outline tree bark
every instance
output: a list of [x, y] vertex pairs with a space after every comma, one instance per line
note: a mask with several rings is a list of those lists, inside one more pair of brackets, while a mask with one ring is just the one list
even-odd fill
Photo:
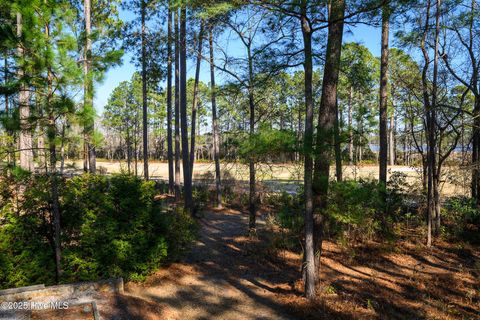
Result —
[[[14, 136], [11, 130], [9, 128], [7, 131], [8, 136], [7, 149], [7, 163], [14, 166], [15, 164], [15, 156], [14, 149], [15, 151], [14, 140]], [[9, 51], [5, 52], [4, 63], [4, 82], [5, 86], [6, 86], [9, 80], [8, 79], [8, 72], [9, 74], [8, 65], [8, 52]], [[6, 92], [4, 96], [5, 106], [5, 113], [8, 117], [10, 115], [9, 102], [9, 94]]]
[[169, 193], [174, 195], [174, 173], [173, 152], [172, 129], [172, 61], [173, 57], [172, 50], [172, 15], [171, 8], [169, 0], [168, 9], [168, 22], [167, 45], [167, 110], [167, 153], [168, 165]]
[[[257, 200], [256, 189], [256, 174], [255, 163], [254, 159], [250, 155], [249, 162], [249, 229], [251, 234], [256, 232], [256, 204]], [[249, 133], [250, 137], [253, 137], [255, 133], [255, 102], [254, 98], [253, 75], [253, 59], [251, 55], [251, 48], [249, 45], [247, 51], [248, 55], [249, 71], [249, 83], [248, 90], [249, 110], [250, 114], [249, 125]]]
[[[421, 44], [422, 53], [424, 58], [424, 64], [422, 72], [422, 90], [425, 109], [426, 113], [427, 137], [427, 155], [425, 163], [426, 163], [427, 179], [427, 245], [429, 248], [432, 244], [432, 219], [435, 208], [434, 186], [435, 168], [435, 127], [434, 92], [436, 85], [436, 60], [434, 63], [434, 77], [432, 85], [432, 103], [430, 100], [430, 95], [428, 90], [429, 86], [429, 82], [427, 77], [428, 73], [428, 66], [430, 62], [426, 45], [426, 41], [429, 31], [429, 26], [431, 2], [430, 0], [427, 3], [425, 23]], [[437, 42], [438, 38], [436, 36], [435, 45], [435, 57], [437, 53]]]
[[303, 129], [302, 124], [302, 114], [300, 106], [298, 108], [298, 113], [297, 118], [298, 116], [297, 135], [297, 146], [296, 159], [297, 161], [301, 161], [301, 151], [300, 153], [301, 148], [302, 134]]
[[185, 208], [188, 212], [193, 213], [192, 208], [192, 185], [190, 177], [189, 148], [188, 143], [188, 133], [187, 110], [187, 76], [186, 61], [187, 57], [186, 52], [186, 12], [187, 10], [185, 5], [182, 5], [180, 13], [180, 106], [181, 128], [182, 158], [184, 185], [184, 204]]
[[353, 108], [352, 104], [353, 94], [353, 89], [350, 85], [349, 91], [348, 102], [348, 124], [349, 142], [348, 146], [349, 160], [349, 165], [353, 164], [354, 157], [353, 138], [353, 129], [352, 131], [353, 125]]
[[472, 198], [476, 199], [477, 207], [480, 207], [480, 171], [479, 160], [480, 138], [480, 96], [475, 96], [475, 104], [473, 112], [473, 117], [472, 140], [472, 175], [471, 192]]
[[65, 142], [66, 126], [64, 122], [62, 125], [61, 138], [60, 155], [61, 159], [60, 168], [60, 175], [63, 175], [64, 171], [65, 161]]
[[380, 95], [379, 118], [379, 182], [386, 186], [387, 180], [387, 158], [388, 154], [387, 119], [387, 97], [388, 75], [389, 36], [389, 26], [390, 12], [387, 3], [382, 8], [382, 24], [381, 47], [380, 81]]
[[389, 165], [394, 167], [395, 163], [395, 143], [394, 139], [395, 131], [394, 114], [394, 110], [392, 110], [392, 114], [390, 116], [390, 120], [389, 139], [388, 147], [389, 149]]
[[[128, 174], [131, 174], [132, 151], [132, 136], [130, 128], [130, 120], [128, 115], [127, 119], [126, 134], [126, 142], [125, 140], [127, 152], [126, 151], [127, 165]], [[127, 101], [124, 101], [124, 107], [126, 108]]]
[[434, 210], [435, 214], [435, 234], [438, 236], [440, 232], [441, 222], [441, 212], [440, 191], [440, 174], [441, 170], [440, 166], [438, 166], [436, 172], [436, 176], [434, 180], [434, 200], [435, 206]]
[[138, 135], [139, 125], [138, 116], [138, 112], [135, 112], [134, 133], [134, 141], [133, 139], [134, 145], [134, 173], [137, 178], [138, 175]]
[[335, 147], [335, 152], [336, 174], [336, 178], [337, 182], [343, 181], [342, 180], [342, 160], [341, 147], [341, 143], [339, 125], [339, 114], [338, 105], [338, 101], [337, 99], [335, 110], [336, 108], [336, 113], [334, 130], [334, 134], [335, 140], [334, 139]]
[[217, 200], [217, 207], [222, 209], [222, 200], [221, 177], [220, 165], [219, 152], [219, 134], [217, 118], [216, 91], [214, 61], [213, 33], [213, 26], [214, 25], [210, 24], [209, 29], [209, 38], [210, 60], [211, 93], [212, 115], [213, 146], [214, 151], [215, 171], [216, 192]]
[[329, 25], [325, 64], [318, 120], [316, 142], [315, 163], [313, 181], [312, 187], [314, 195], [314, 203], [316, 210], [314, 217], [314, 244], [316, 253], [315, 258], [315, 264], [316, 270], [319, 270], [321, 253], [323, 226], [322, 227], [323, 211], [327, 205], [327, 199], [329, 180], [330, 165], [332, 158], [332, 147], [334, 144], [334, 131], [336, 114], [337, 89], [339, 73], [339, 68], [343, 35], [345, 4], [345, 0], [340, 0], [331, 3], [330, 25]]
[[[29, 102], [30, 98], [29, 89], [25, 83], [23, 66], [19, 66], [17, 73], [20, 81], [21, 82], [19, 94], [19, 106], [20, 128], [19, 136], [20, 162], [20, 167], [25, 170], [32, 171], [33, 173], [34, 167], [32, 145], [32, 137], [29, 124], [30, 112]], [[17, 12], [17, 37], [21, 39], [22, 35], [22, 15]], [[24, 51], [22, 46], [20, 43], [17, 48], [17, 53], [20, 58], [24, 58]]]
[[38, 162], [38, 169], [44, 170], [46, 173], [47, 164], [46, 160], [45, 145], [45, 141], [44, 137], [43, 128], [39, 128], [38, 133], [37, 144], [38, 152], [37, 150]]
[[313, 76], [312, 31], [310, 24], [306, 17], [307, 5], [306, 0], [302, 1], [303, 16], [301, 21], [302, 27], [302, 32], [304, 44], [304, 53], [305, 101], [306, 114], [305, 119], [304, 150], [304, 183], [305, 213], [304, 217], [305, 229], [304, 260], [302, 273], [305, 283], [305, 295], [309, 300], [314, 300], [316, 291], [315, 287], [316, 277], [314, 239], [313, 202], [312, 180], [313, 162], [313, 84]]
[[84, 0], [85, 31], [86, 36], [84, 64], [84, 109], [86, 109], [86, 124], [85, 129], [86, 147], [88, 162], [88, 171], [94, 175], [96, 172], [96, 152], [93, 140], [94, 128], [94, 119], [93, 96], [93, 79], [90, 68], [92, 56], [91, 52], [92, 48], [91, 33], [91, 0]]
[[[438, 206], [437, 200], [439, 200], [439, 193], [438, 186], [440, 172], [437, 172], [437, 149], [436, 126], [437, 91], [438, 75], [438, 52], [440, 28], [440, 10], [441, 0], [436, 0], [436, 21], [435, 38], [434, 59], [432, 89], [431, 118], [429, 137], [429, 144], [430, 157], [429, 161], [432, 184], [432, 189], [429, 193], [430, 200], [428, 205], [432, 204], [432, 208], [429, 208], [430, 214], [430, 219], [433, 219], [435, 213], [436, 216], [437, 205]], [[436, 232], [439, 232], [439, 224], [436, 228]], [[440, 223], [440, 216], [438, 211], [438, 220]], [[431, 244], [431, 234], [430, 237], [429, 247]], [[432, 228], [430, 227], [430, 233]]]
[[143, 124], [142, 128], [143, 136], [143, 155], [144, 175], [144, 179], [147, 180], [149, 179], [148, 154], [148, 117], [147, 94], [147, 84], [146, 55], [146, 36], [145, 23], [146, 7], [145, 0], [142, 0], [141, 5], [141, 35], [142, 57], [142, 116]]
[[179, 55], [180, 51], [179, 44], [179, 28], [178, 9], [175, 9], [174, 17], [175, 49], [175, 108], [174, 112], [175, 122], [175, 182], [175, 200], [179, 201], [181, 196], [180, 181], [180, 115], [180, 72]]
[[[60, 219], [60, 210], [58, 188], [58, 181], [56, 164], [57, 160], [55, 139], [57, 134], [55, 111], [51, 104], [51, 100], [53, 96], [52, 84], [53, 82], [53, 74], [51, 70], [50, 62], [47, 57], [46, 65], [47, 67], [47, 86], [46, 109], [48, 113], [48, 121], [47, 134], [49, 145], [50, 166], [52, 207], [53, 217], [54, 237], [53, 235], [56, 271], [55, 277], [58, 284], [62, 273], [61, 266], [61, 251], [60, 234], [61, 230]], [[50, 32], [49, 23], [47, 22], [45, 26], [46, 44], [46, 49], [47, 51], [51, 50], [50, 45]]]
[[407, 116], [407, 112], [405, 111], [404, 119], [404, 123], [403, 134], [404, 135], [403, 140], [403, 164], [408, 166], [409, 164], [409, 156], [408, 158], [409, 152], [409, 138], [408, 131]]
[[202, 52], [204, 32], [204, 20], [202, 19], [198, 36], [198, 46], [196, 67], [195, 76], [194, 88], [193, 93], [193, 99], [191, 121], [191, 135], [190, 158], [189, 166], [190, 168], [190, 181], [193, 181], [193, 171], [195, 159], [195, 151], [196, 129], [196, 124], [197, 120], [196, 113], [197, 115], [198, 97], [198, 91], [200, 71], [202, 56]]

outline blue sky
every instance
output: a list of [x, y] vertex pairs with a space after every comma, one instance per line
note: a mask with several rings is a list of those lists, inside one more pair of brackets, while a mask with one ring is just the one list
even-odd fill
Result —
[[[96, 110], [99, 115], [103, 112], [103, 109], [108, 100], [110, 94], [113, 90], [120, 82], [129, 80], [135, 71], [135, 66], [130, 62], [132, 54], [128, 52], [123, 56], [123, 65], [108, 70], [102, 83], [98, 83], [94, 101]], [[381, 33], [380, 28], [375, 28], [361, 24], [354, 27], [349, 27], [344, 36], [344, 42], [359, 42], [367, 47], [375, 57], [380, 55], [380, 39]], [[208, 69], [203, 62], [203, 65], [200, 75], [201, 80], [208, 83], [209, 79]], [[188, 77], [193, 77], [194, 73], [194, 61], [187, 61]], [[120, 17], [125, 21], [131, 20], [132, 17], [130, 12], [120, 11]], [[222, 83], [222, 75], [218, 74], [218, 83]], [[235, 47], [235, 44], [230, 44], [234, 47]]]

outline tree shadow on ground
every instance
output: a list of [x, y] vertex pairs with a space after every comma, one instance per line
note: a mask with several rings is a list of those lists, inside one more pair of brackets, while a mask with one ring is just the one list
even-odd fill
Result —
[[115, 320], [146, 320], [169, 319], [171, 312], [168, 306], [164, 304], [159, 304], [136, 297], [120, 294], [115, 294], [99, 306], [99, 312], [102, 319]]
[[[379, 247], [366, 248], [353, 260], [333, 243], [324, 245], [318, 298], [311, 303], [302, 297], [302, 286], [300, 271], [301, 259], [299, 254], [283, 256], [269, 247], [262, 238], [265, 228], [258, 228], [258, 240], [247, 237], [248, 215], [235, 212], [210, 211], [202, 220], [202, 234], [191, 253], [178, 269], [170, 268], [169, 277], [152, 277], [148, 283], [149, 287], [156, 286], [160, 289], [168, 282], [176, 289], [173, 295], [162, 295], [149, 292], [147, 298], [157, 303], [179, 311], [182, 319], [236, 319], [240, 314], [242, 319], [423, 319], [433, 316], [446, 319], [459, 317], [478, 318], [480, 314], [473, 306], [479, 302], [473, 297], [469, 303], [465, 302], [465, 288], [475, 285], [453, 273], [450, 265], [416, 253], [406, 254], [408, 261], [392, 257], [390, 253]], [[195, 282], [185, 283], [186, 276], [195, 273]]]
[[479, 309], [472, 306], [478, 305], [478, 298], [471, 297], [469, 302], [466, 297], [478, 284], [469, 273], [455, 271], [453, 264], [459, 260], [444, 261], [432, 259], [436, 256], [425, 250], [424, 254], [413, 252], [398, 254], [383, 251], [377, 248], [370, 248], [351, 261], [346, 254], [324, 250], [324, 256], [322, 260], [323, 273], [322, 278], [331, 285], [343, 296], [349, 297], [354, 304], [363, 304], [366, 308], [373, 309], [377, 317], [381, 319], [424, 319], [434, 317], [445, 319], [467, 318], [472, 319], [480, 317]]

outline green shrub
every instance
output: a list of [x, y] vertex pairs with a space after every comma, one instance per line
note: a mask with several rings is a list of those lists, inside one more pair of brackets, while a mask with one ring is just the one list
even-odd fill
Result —
[[[127, 279], [141, 279], [160, 264], [167, 256], [168, 245], [165, 237], [168, 227], [163, 221], [165, 217], [161, 214], [161, 207], [152, 200], [156, 192], [154, 182], [142, 180], [136, 177], [127, 175], [115, 175], [108, 179], [104, 176], [96, 175], [85, 175], [68, 179], [62, 204], [63, 234], [65, 268], [72, 273], [65, 272], [65, 279], [69, 281], [77, 280], [79, 275], [84, 275], [87, 279], [100, 277], [123, 276]], [[84, 271], [78, 274], [77, 270]]]
[[281, 249], [300, 249], [300, 244], [303, 238], [304, 214], [304, 210], [303, 193], [291, 194], [285, 192], [277, 194], [269, 194], [264, 201], [269, 205], [273, 207], [274, 214], [269, 216], [268, 223], [270, 226], [279, 228], [279, 232], [274, 233], [269, 239], [270, 245], [272, 250]]
[[[374, 180], [347, 180], [340, 182], [330, 182], [327, 208], [322, 211], [325, 237], [337, 239], [349, 243], [353, 240], [361, 241], [367, 239], [371, 239], [375, 236], [384, 236], [390, 234], [389, 230], [383, 230], [382, 225], [383, 220], [388, 229], [391, 225], [401, 206], [404, 197], [400, 191], [400, 185], [403, 183], [401, 177], [395, 177], [387, 189]], [[266, 203], [275, 209], [273, 223], [280, 228], [279, 241], [276, 237], [275, 241], [285, 247], [292, 248], [298, 245], [302, 241], [304, 224], [304, 200], [303, 191], [301, 188], [297, 194], [282, 193], [268, 196]]]
[[480, 243], [479, 228], [480, 230], [480, 211], [477, 206], [475, 199], [464, 197], [453, 197], [446, 200], [445, 204], [442, 210], [442, 214], [445, 225], [444, 231], [448, 237], [455, 238], [474, 243]]
[[[397, 221], [401, 218], [407, 218], [401, 214], [406, 215], [410, 213], [412, 202], [416, 202], [417, 198], [415, 195], [416, 193], [415, 186], [408, 183], [407, 178], [407, 174], [400, 172], [392, 172], [389, 181], [387, 182], [385, 210], [387, 214], [387, 218], [391, 221]], [[409, 196], [406, 196], [406, 193], [409, 193]]]
[[166, 240], [169, 245], [169, 250], [168, 259], [171, 261], [175, 261], [184, 255], [188, 250], [191, 243], [197, 238], [198, 226], [196, 222], [187, 211], [184, 210], [183, 207], [171, 207], [162, 214], [162, 222], [166, 231], [165, 236]]
[[290, 153], [295, 151], [296, 141], [295, 135], [292, 131], [272, 129], [266, 126], [260, 126], [256, 133], [244, 138], [240, 143], [239, 153], [240, 159], [245, 160], [254, 159], [254, 161], [267, 161], [272, 158], [277, 158], [280, 153]]
[[380, 231], [380, 220], [378, 216], [383, 205], [381, 194], [385, 190], [375, 181], [370, 181], [362, 180], [358, 181], [350, 180], [346, 181], [331, 183], [328, 199], [328, 206], [326, 212], [326, 217], [325, 232], [331, 236], [336, 236], [359, 239], [367, 238], [371, 238], [376, 232]]
[[215, 195], [215, 191], [211, 190], [208, 185], [209, 184], [206, 184], [202, 185], [197, 185], [193, 187], [192, 194], [195, 206], [204, 207], [209, 203], [215, 202], [214, 201], [213, 196]]
[[[142, 280], [162, 263], [180, 257], [195, 238], [195, 221], [181, 209], [171, 209], [159, 202], [154, 201], [156, 191], [154, 182], [144, 180], [128, 175], [114, 175], [110, 177], [84, 174], [64, 181], [60, 180], [61, 233], [62, 253], [62, 282], [70, 282], [122, 276], [128, 280]], [[2, 206], [0, 213], [0, 287], [10, 287], [40, 283], [51, 284], [54, 279], [54, 261], [49, 179], [41, 176], [34, 177], [22, 177], [22, 181], [16, 180], [26, 190], [17, 204], [13, 193], [3, 192], [0, 199]], [[4, 176], [0, 182], [15, 179]]]
[[[0, 185], [2, 192], [0, 203], [1, 207], [0, 212], [0, 288], [18, 287], [38, 283], [52, 284], [55, 272], [52, 229], [49, 223], [51, 219], [49, 199], [47, 192], [50, 188], [45, 177], [34, 178], [19, 169], [9, 174], [4, 173], [0, 178]], [[21, 197], [15, 197], [21, 185], [25, 189]]]
[[300, 235], [303, 229], [304, 221], [304, 211], [303, 194], [289, 194], [285, 192], [282, 192], [277, 200], [281, 205], [281, 207], [278, 212], [278, 217], [279, 225], [283, 228], [288, 229], [293, 232]]

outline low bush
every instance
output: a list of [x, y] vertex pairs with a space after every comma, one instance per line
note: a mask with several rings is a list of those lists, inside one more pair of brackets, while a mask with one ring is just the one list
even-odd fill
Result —
[[477, 244], [480, 244], [480, 237], [479, 233], [480, 229], [480, 211], [476, 204], [475, 199], [466, 197], [452, 197], [447, 199], [443, 208], [442, 209], [442, 215], [444, 222], [444, 226], [443, 231], [448, 238], [453, 238]]
[[[393, 179], [386, 188], [374, 180], [348, 180], [330, 183], [327, 208], [322, 212], [323, 216], [324, 235], [326, 238], [337, 239], [345, 243], [353, 243], [381, 236], [390, 236], [392, 232], [393, 222], [397, 219], [403, 203], [402, 186], [405, 181], [399, 176]], [[303, 189], [296, 194], [283, 193], [269, 196], [267, 204], [273, 207], [274, 215], [273, 223], [280, 228], [281, 241], [275, 241], [286, 247], [292, 248], [301, 242], [304, 224], [304, 210]]]
[[[163, 262], [177, 259], [183, 254], [195, 237], [196, 231], [195, 222], [189, 215], [179, 208], [171, 208], [159, 202], [153, 201], [156, 191], [154, 182], [142, 180], [131, 175], [114, 175], [110, 177], [87, 174], [60, 181], [62, 265], [63, 272], [61, 282], [71, 282], [121, 276], [128, 280], [142, 280]], [[28, 178], [16, 179], [5, 176], [1, 179], [14, 179], [15, 184], [23, 186], [25, 191], [21, 197], [10, 194], [1, 194], [2, 208], [0, 212], [0, 287], [5, 288], [40, 283], [51, 284], [54, 280], [54, 259], [50, 188], [50, 178], [39, 176]]]
[[52, 217], [50, 212], [49, 193], [45, 190], [50, 190], [47, 177], [33, 177], [25, 171], [19, 169], [11, 171], [5, 170], [0, 178], [2, 194], [0, 201], [0, 288], [16, 287], [39, 283], [52, 284], [54, 280], [55, 270], [53, 244], [53, 229], [51, 225]]
[[380, 217], [384, 204], [382, 198], [382, 192], [386, 191], [375, 181], [370, 181], [362, 180], [360, 181], [348, 180], [331, 184], [328, 199], [328, 206], [326, 210], [325, 225], [325, 235], [332, 237], [336, 237], [359, 240], [373, 237], [377, 232], [381, 230]]
[[303, 193], [293, 194], [283, 192], [279, 194], [272, 194], [266, 199], [268, 204], [274, 208], [275, 215], [270, 216], [269, 223], [279, 228], [279, 230], [271, 240], [273, 246], [283, 249], [299, 249], [301, 241], [303, 237], [304, 216]]

